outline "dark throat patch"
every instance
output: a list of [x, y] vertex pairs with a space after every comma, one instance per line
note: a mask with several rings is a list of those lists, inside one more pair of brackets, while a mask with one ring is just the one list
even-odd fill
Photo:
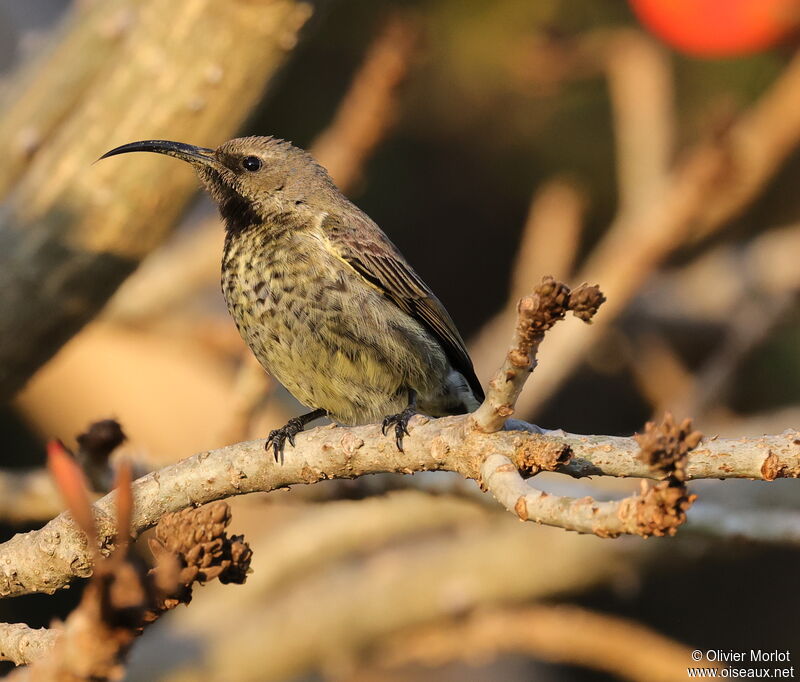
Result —
[[240, 195], [226, 184], [215, 170], [206, 170], [207, 180], [213, 187], [212, 194], [218, 203], [219, 211], [228, 232], [238, 233], [258, 223], [262, 220], [255, 210], [251, 202]]

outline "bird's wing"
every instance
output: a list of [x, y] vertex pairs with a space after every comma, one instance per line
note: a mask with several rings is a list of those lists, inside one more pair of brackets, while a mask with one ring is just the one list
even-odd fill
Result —
[[464, 376], [477, 399], [482, 402], [484, 394], [463, 341], [451, 318], [444, 307], [421, 278], [410, 266], [385, 234], [368, 218], [362, 214], [349, 214], [346, 218], [334, 215], [327, 216], [322, 222], [322, 226], [336, 254], [403, 311], [423, 325], [441, 345], [453, 367]]

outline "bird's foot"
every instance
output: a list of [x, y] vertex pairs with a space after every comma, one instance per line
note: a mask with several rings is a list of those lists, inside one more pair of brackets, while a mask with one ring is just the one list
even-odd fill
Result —
[[283, 461], [285, 444], [287, 440], [294, 447], [295, 445], [294, 436], [303, 431], [305, 427], [305, 423], [303, 419], [298, 417], [290, 419], [283, 427], [271, 431], [265, 443], [265, 448], [268, 452], [272, 445], [275, 461]]
[[404, 452], [403, 445], [403, 441], [404, 435], [410, 435], [408, 429], [408, 423], [413, 416], [418, 413], [416, 409], [412, 404], [399, 413], [385, 417], [382, 423], [382, 431], [383, 435], [387, 435], [387, 431], [393, 424], [395, 435], [395, 440], [397, 447], [400, 452]]

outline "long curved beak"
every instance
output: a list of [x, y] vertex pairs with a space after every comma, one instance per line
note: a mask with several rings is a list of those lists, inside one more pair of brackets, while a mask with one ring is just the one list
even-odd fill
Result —
[[151, 152], [163, 154], [183, 160], [193, 164], [214, 165], [218, 163], [214, 155], [214, 150], [178, 142], [163, 140], [148, 140], [129, 143], [115, 148], [102, 155], [98, 160], [121, 154], [132, 152]]

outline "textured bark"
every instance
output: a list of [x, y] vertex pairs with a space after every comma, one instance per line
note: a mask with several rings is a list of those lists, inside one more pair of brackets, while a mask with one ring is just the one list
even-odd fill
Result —
[[42, 657], [52, 649], [59, 635], [57, 630], [44, 628], [34, 629], [22, 623], [0, 623], [0, 661], [10, 661], [18, 665], [26, 665]]
[[600, 502], [590, 497], [576, 498], [551, 494], [536, 489], [524, 481], [514, 464], [508, 458], [498, 455], [490, 455], [485, 461], [481, 471], [484, 484], [507, 510], [515, 514], [523, 521], [532, 521], [546, 525], [557, 526], [582, 533], [590, 533], [607, 538], [616, 537], [622, 534], [638, 535], [643, 537], [673, 535], [686, 518], [686, 512], [694, 499], [683, 488], [671, 486], [667, 480], [651, 488], [643, 483], [641, 493], [616, 501]]
[[[288, 449], [284, 465], [277, 465], [264, 452], [263, 441], [246, 442], [199, 454], [145, 476], [134, 483], [134, 513], [132, 523], [134, 537], [155, 524], [164, 514], [226, 497], [337, 478], [352, 478], [370, 473], [391, 472], [408, 474], [419, 471], [448, 470], [480, 481], [480, 467], [489, 454], [505, 457], [526, 473], [551, 468], [573, 476], [596, 475], [659, 477], [649, 466], [638, 459], [639, 447], [633, 438], [563, 434], [540, 435], [521, 431], [504, 431], [488, 434], [476, 430], [469, 415], [431, 420], [415, 416], [405, 442], [405, 453], [398, 452], [392, 440], [382, 435], [378, 425], [355, 427], [321, 427], [297, 436], [297, 447]], [[17, 535], [0, 546], [0, 596], [11, 596], [37, 592], [53, 593], [76, 577], [87, 577], [92, 570], [85, 538], [64, 513], [39, 530]], [[782, 435], [745, 439], [710, 439], [688, 454], [687, 478], [754, 478], [763, 480], [800, 476], [800, 432], [788, 431]], [[110, 548], [114, 525], [114, 493], [99, 500], [93, 507], [103, 550]], [[549, 521], [570, 528], [569, 517], [555, 515]], [[568, 453], [573, 457], [565, 464], [560, 464]]]
[[511, 345], [500, 368], [491, 380], [486, 399], [473, 415], [473, 422], [482, 431], [493, 432], [501, 429], [510, 415], [514, 413], [516, 403], [530, 374], [537, 365], [536, 355], [546, 333], [569, 312], [589, 323], [606, 299], [598, 288], [581, 285], [572, 291], [564, 284], [546, 275], [531, 295], [521, 298], [517, 307], [517, 321]]

